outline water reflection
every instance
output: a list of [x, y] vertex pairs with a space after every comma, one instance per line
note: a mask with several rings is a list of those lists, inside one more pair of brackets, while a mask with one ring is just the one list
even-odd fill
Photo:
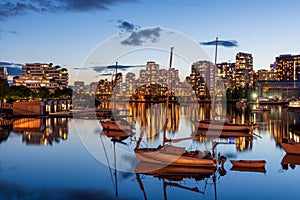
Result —
[[274, 138], [276, 142], [275, 146], [280, 146], [280, 142], [281, 142], [283, 138], [293, 139], [297, 142], [300, 142], [299, 130], [300, 130], [300, 118], [298, 113], [290, 112], [289, 113], [288, 109], [281, 106], [272, 106], [271, 108], [271, 112], [266, 112], [254, 113], [253, 116], [254, 120], [259, 124], [258, 131], [261, 132], [269, 132], [270, 136], [270, 138]]
[[294, 154], [286, 154], [282, 159], [281, 161], [282, 169], [287, 170], [289, 169], [287, 168], [295, 169], [296, 165], [300, 165], [300, 155]]
[[61, 139], [62, 140], [67, 140], [68, 132], [68, 119], [66, 118], [22, 118], [18, 119], [13, 120], [13, 131], [22, 134], [22, 142], [25, 142], [27, 144], [42, 145], [46, 146], [47, 144], [51, 145], [54, 143], [52, 142], [59, 143]]
[[156, 164], [152, 164], [144, 162], [138, 162], [135, 168], [136, 179], [143, 194], [145, 200], [148, 199], [148, 195], [154, 192], [151, 191], [151, 187], [145, 188], [143, 181], [143, 179], [145, 183], [146, 176], [150, 176], [162, 182], [163, 191], [163, 195], [164, 199], [168, 199], [168, 188], [172, 187], [176, 190], [185, 191], [193, 193], [196, 193], [196, 195], [201, 195], [200, 197], [204, 196], [211, 197], [212, 195], [206, 193], [206, 189], [209, 185], [213, 187], [214, 195], [213, 193], [214, 198], [212, 199], [217, 199], [217, 174], [219, 174], [218, 180], [222, 176], [226, 174], [226, 172], [219, 173], [213, 168], [194, 168], [174, 166], [168, 166], [160, 167]]

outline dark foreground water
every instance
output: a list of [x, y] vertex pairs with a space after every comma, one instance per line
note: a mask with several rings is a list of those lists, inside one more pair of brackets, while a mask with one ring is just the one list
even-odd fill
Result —
[[[98, 121], [91, 119], [66, 119], [62, 118], [46, 119], [15, 119], [12, 125], [2, 127], [0, 140], [0, 199], [165, 199], [286, 199], [299, 199], [299, 191], [300, 169], [300, 156], [286, 156], [279, 143], [283, 137], [293, 138], [299, 142], [299, 115], [279, 106], [273, 106], [270, 112], [251, 113], [246, 110], [238, 110], [228, 111], [235, 120], [251, 120], [260, 125], [253, 131], [258, 136], [251, 139], [243, 138], [236, 138], [214, 139], [228, 144], [218, 144], [216, 151], [227, 158], [224, 167], [226, 171], [221, 173], [217, 171], [203, 178], [187, 177], [180, 181], [181, 177], [175, 177], [171, 180], [158, 175], [140, 174], [134, 173], [137, 163], [133, 150], [135, 146], [138, 133], [132, 137], [115, 144], [104, 134]], [[150, 108], [139, 108], [137, 112], [130, 110], [137, 127], [135, 132], [139, 132], [143, 126], [147, 137], [142, 143], [143, 146], [155, 146], [160, 144], [161, 135], [153, 134], [161, 129], [163, 122], [156, 112], [162, 112], [158, 105]], [[189, 118], [197, 118], [185, 107], [176, 107], [171, 113], [172, 119], [168, 126], [169, 137], [178, 138], [189, 136], [193, 130]], [[267, 161], [265, 171], [236, 171], [231, 169], [230, 159], [263, 159]], [[183, 141], [175, 145], [185, 146], [189, 149], [211, 150], [211, 138], [201, 138], [196, 140]], [[281, 162], [284, 157], [291, 163], [283, 166]], [[172, 116], [172, 112], [179, 113]]]

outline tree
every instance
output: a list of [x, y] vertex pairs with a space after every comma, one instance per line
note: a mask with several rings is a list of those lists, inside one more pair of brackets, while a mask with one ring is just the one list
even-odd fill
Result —
[[9, 93], [10, 88], [9, 87], [7, 80], [0, 78], [0, 100], [6, 99]]
[[49, 98], [50, 97], [50, 93], [49, 89], [45, 87], [42, 87], [40, 88], [35, 91], [35, 94], [37, 98], [42, 99], [44, 100]]
[[65, 88], [63, 89], [59, 89], [55, 90], [55, 93], [53, 95], [54, 98], [61, 99], [71, 99], [73, 94], [73, 90], [69, 88]]
[[8, 96], [9, 100], [12, 101], [27, 99], [30, 99], [32, 97], [33, 93], [30, 89], [24, 86], [11, 86], [10, 88], [10, 92]]

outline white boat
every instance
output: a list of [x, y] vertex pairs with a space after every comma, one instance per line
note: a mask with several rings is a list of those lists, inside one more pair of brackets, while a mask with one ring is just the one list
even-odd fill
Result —
[[250, 110], [253, 112], [269, 111], [271, 110], [267, 105], [263, 105], [261, 106], [255, 106]]
[[[134, 150], [136, 156], [139, 161], [147, 162], [156, 164], [167, 165], [177, 166], [194, 167], [210, 167], [214, 168], [218, 165], [216, 159], [208, 155], [203, 154], [198, 151], [186, 151], [185, 148], [177, 147], [170, 145], [165, 145], [165, 142], [170, 141], [166, 137], [166, 129], [168, 118], [167, 118], [164, 126], [164, 130], [163, 145], [156, 148], [140, 148], [139, 146], [141, 142], [144, 132], [142, 131], [140, 135], [139, 139]], [[168, 88], [170, 88], [170, 75], [172, 63], [173, 48], [171, 48], [170, 58], [170, 62], [168, 80]], [[168, 116], [169, 95], [170, 91], [167, 91], [166, 106], [166, 116]]]
[[289, 107], [290, 108], [300, 108], [300, 101], [293, 101], [289, 102], [288, 108]]

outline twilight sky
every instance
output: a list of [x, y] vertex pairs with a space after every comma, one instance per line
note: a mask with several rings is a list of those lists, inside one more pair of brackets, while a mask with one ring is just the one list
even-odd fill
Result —
[[[82, 73], [78, 69], [93, 67], [91, 62], [86, 62], [95, 50], [104, 43], [111, 44], [107, 41], [118, 38], [119, 44], [106, 50], [104, 54], [122, 48], [122, 46], [149, 47], [154, 43], [158, 49], [163, 38], [168, 38], [167, 35], [174, 32], [180, 36], [184, 36], [199, 45], [213, 61], [214, 53], [214, 47], [201, 45], [199, 43], [213, 40], [217, 36], [222, 40], [236, 40], [239, 46], [230, 48], [220, 47], [218, 53], [218, 62], [225, 61], [234, 62], [236, 53], [240, 51], [252, 53], [254, 58], [254, 69], [268, 68], [278, 54], [299, 54], [300, 34], [300, 14], [298, 10], [300, 6], [300, 1], [262, 0], [243, 1], [239, 0], [216, 1], [210, 0], [148, 0], [22, 0], [1, 0], [0, 5], [0, 61], [18, 63], [41, 62], [46, 63], [50, 62], [67, 67], [72, 75], [71, 80], [82, 79], [88, 82], [97, 79], [103, 70], [95, 70], [88, 73], [94, 73], [92, 77], [74, 78], [74, 74]], [[147, 60], [155, 60], [155, 56], [151, 57], [151, 52], [145, 51], [148, 56], [130, 56], [119, 64], [130, 65], [138, 65], [145, 64]], [[112, 59], [107, 63], [95, 62], [94, 67], [109, 64], [118, 59]], [[167, 65], [168, 57], [165, 61], [156, 60], [159, 64]], [[179, 52], [181, 48], [175, 41], [175, 51]], [[193, 52], [184, 52], [188, 54]]]

